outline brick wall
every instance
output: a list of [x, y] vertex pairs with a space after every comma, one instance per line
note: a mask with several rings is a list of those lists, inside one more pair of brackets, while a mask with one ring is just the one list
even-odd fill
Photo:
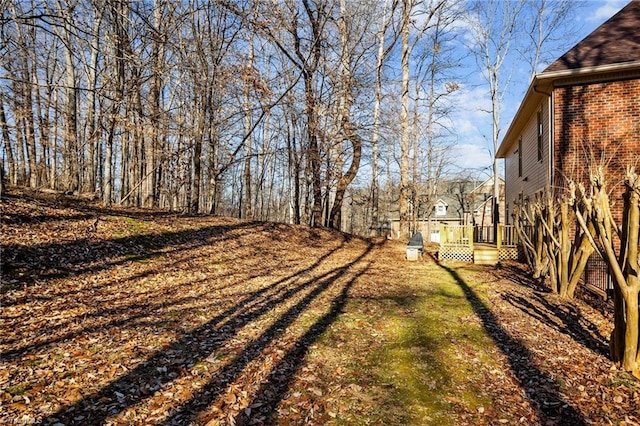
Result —
[[577, 181], [588, 182], [589, 168], [595, 164], [604, 164], [609, 188], [613, 188], [612, 198], [616, 199], [615, 219], [620, 219], [622, 187], [621, 183], [626, 165], [634, 164], [640, 169], [640, 79], [555, 88], [554, 93], [554, 186], [565, 186], [567, 176]]

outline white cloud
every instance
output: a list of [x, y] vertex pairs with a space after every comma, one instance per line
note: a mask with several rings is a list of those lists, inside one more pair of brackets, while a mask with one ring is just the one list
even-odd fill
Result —
[[490, 115], [486, 112], [490, 110], [491, 104], [486, 87], [480, 86], [469, 88], [462, 84], [460, 89], [453, 96], [454, 113], [450, 116], [452, 132], [456, 134], [459, 139], [467, 139], [472, 138], [481, 140], [483, 134], [487, 134], [485, 128], [490, 121]]
[[[628, 3], [628, 0], [608, 0], [604, 1], [600, 0], [594, 1], [591, 0], [587, 3], [594, 3], [594, 8], [593, 13], [589, 13], [587, 16], [586, 21], [591, 22], [595, 21], [602, 22], [608, 19], [614, 15]], [[588, 6], [592, 6], [591, 4]]]
[[453, 147], [452, 158], [456, 159], [454, 165], [456, 169], [483, 169], [491, 166], [493, 162], [490, 152], [484, 147], [480, 145], [471, 143], [462, 143]]
[[459, 90], [452, 95], [452, 100], [454, 107], [454, 112], [450, 117], [451, 122], [450, 128], [458, 142], [454, 146], [451, 153], [452, 163], [452, 173], [463, 169], [480, 169], [492, 165], [492, 158], [488, 147], [490, 142], [486, 137], [491, 135], [490, 116], [487, 112], [490, 108], [490, 101], [486, 87], [482, 86], [470, 87], [462, 84]]

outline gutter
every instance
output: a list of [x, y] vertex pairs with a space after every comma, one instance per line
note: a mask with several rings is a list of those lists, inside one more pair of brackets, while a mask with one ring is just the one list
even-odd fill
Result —
[[512, 131], [516, 124], [517, 120], [521, 115], [529, 99], [536, 94], [551, 97], [552, 93], [548, 93], [537, 88], [542, 85], [552, 88], [554, 80], [563, 78], [604, 74], [614, 72], [620, 72], [638, 70], [640, 69], [640, 59], [634, 61], [573, 69], [548, 72], [543, 72], [534, 76], [524, 97], [512, 121], [503, 138], [498, 150], [495, 155], [499, 158], [505, 158], [507, 151], [511, 146], [504, 145], [505, 141], [510, 139]]
[[632, 61], [628, 62], [611, 64], [573, 69], [538, 73], [534, 78], [534, 80], [545, 80], [584, 75], [591, 74], [598, 74], [610, 72], [617, 72], [621, 71], [632, 70], [636, 68], [640, 68], [640, 61]]

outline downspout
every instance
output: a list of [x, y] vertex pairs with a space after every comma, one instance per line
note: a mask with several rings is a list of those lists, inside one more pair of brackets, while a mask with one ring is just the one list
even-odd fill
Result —
[[554, 92], [552, 91], [549, 97], [549, 113], [549, 123], [548, 162], [549, 160], [548, 169], [548, 174], [549, 189], [553, 188], [554, 184], [553, 168], [554, 160], [553, 156], [554, 152], [554, 136], [555, 132], [554, 119]]

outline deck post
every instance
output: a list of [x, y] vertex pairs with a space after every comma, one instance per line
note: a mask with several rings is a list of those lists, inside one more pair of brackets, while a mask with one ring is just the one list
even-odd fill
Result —
[[502, 245], [502, 240], [503, 234], [502, 236], [503, 229], [503, 225], [501, 224], [497, 224], [496, 244], [497, 249], [500, 250]]

